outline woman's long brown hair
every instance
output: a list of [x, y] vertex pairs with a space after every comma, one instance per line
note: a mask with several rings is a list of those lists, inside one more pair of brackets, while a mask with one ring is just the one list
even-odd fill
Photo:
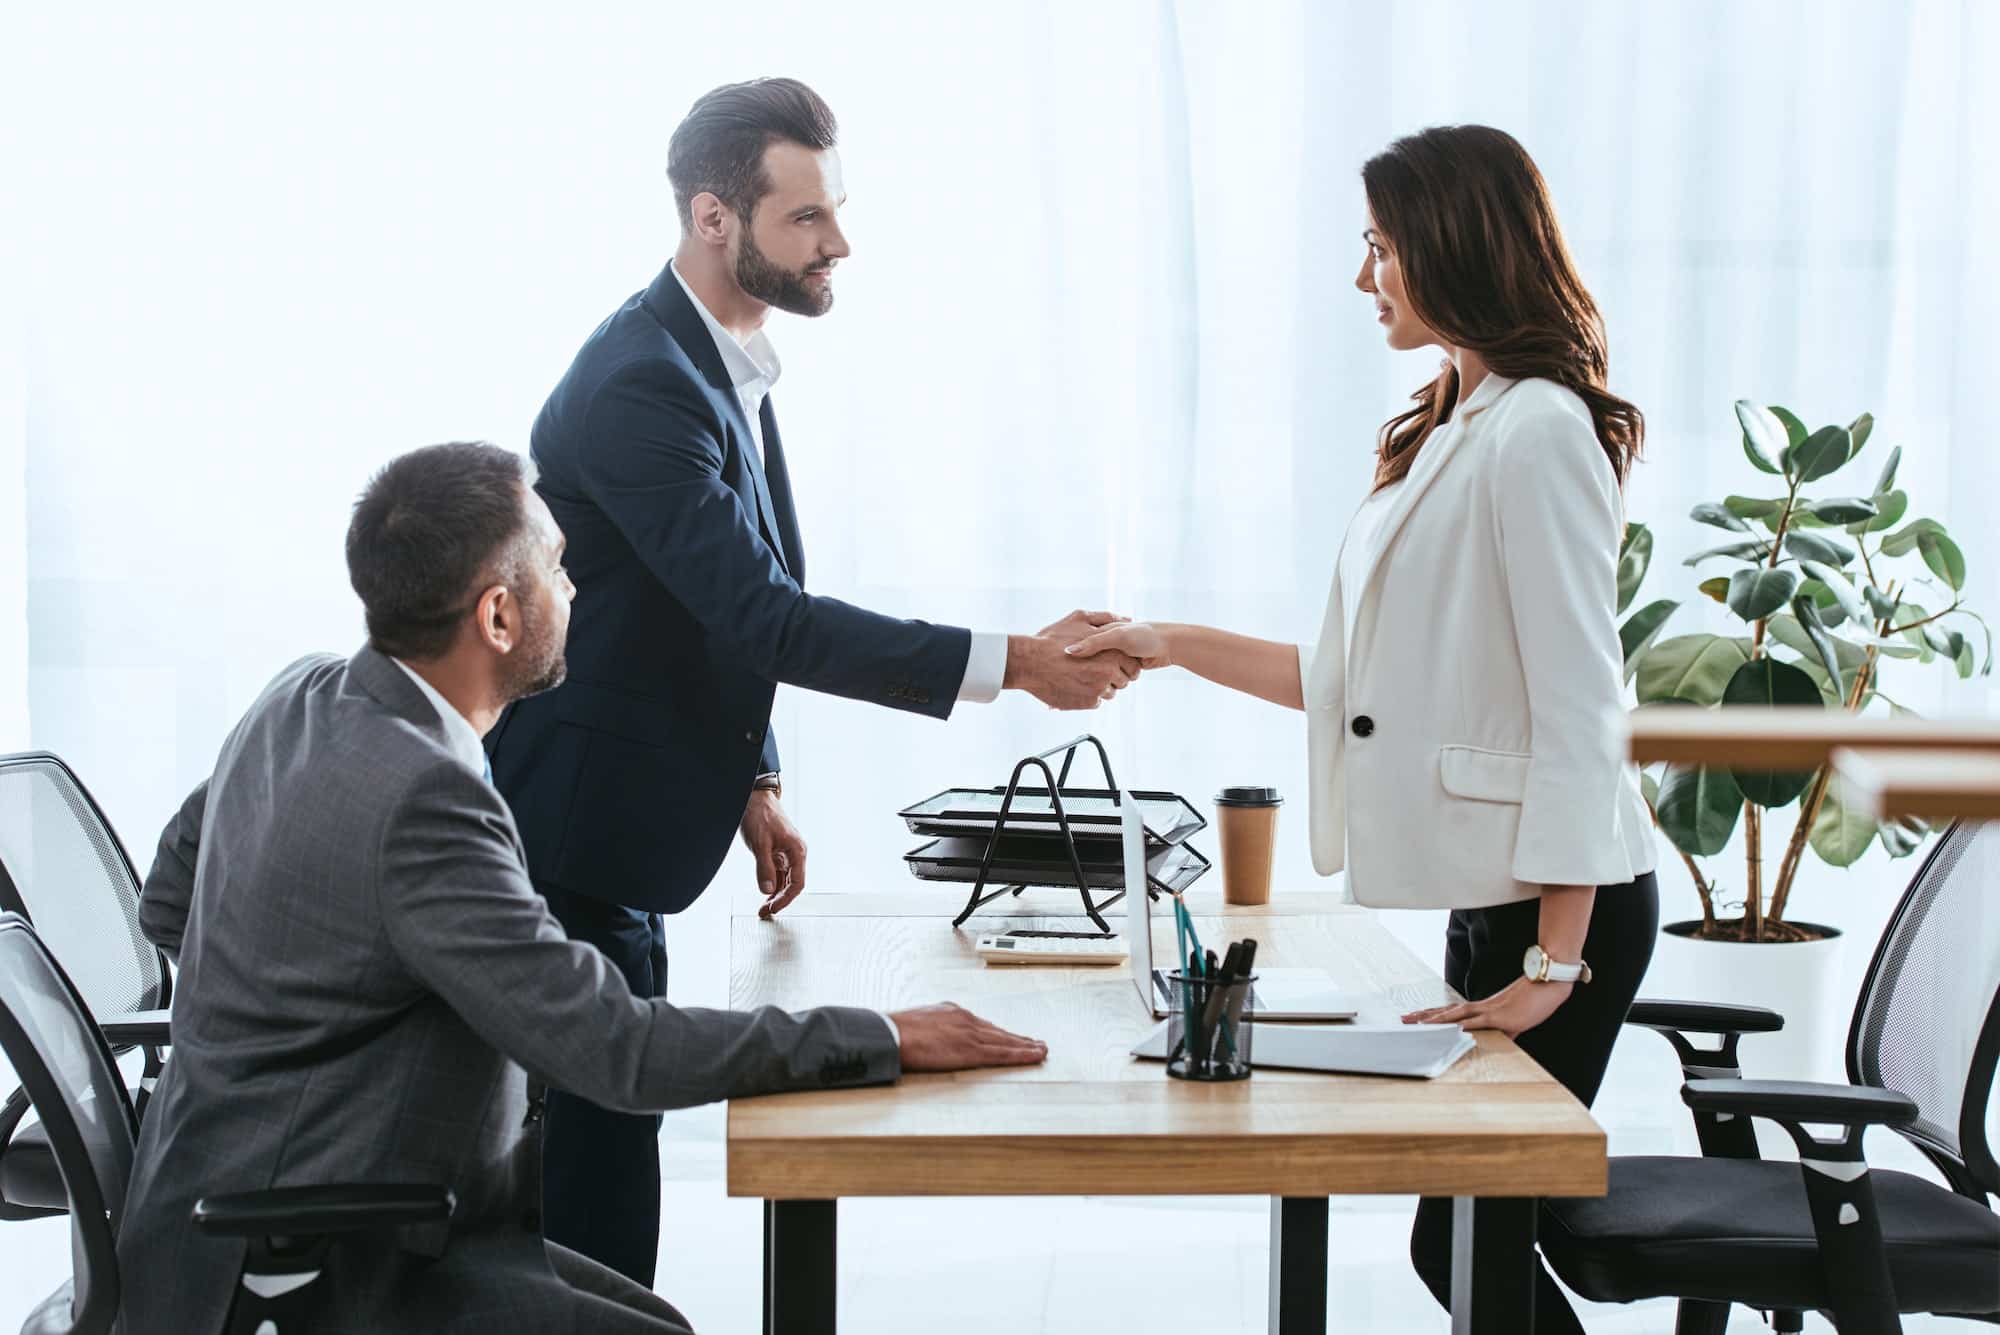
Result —
[[[1607, 349], [1602, 318], [1569, 255], [1545, 181], [1527, 152], [1509, 135], [1488, 126], [1435, 127], [1396, 141], [1362, 167], [1365, 193], [1376, 224], [1395, 253], [1412, 312], [1447, 344], [1476, 351], [1492, 371], [1513, 380], [1538, 376], [1563, 385], [1581, 397], [1621, 487], [1643, 446], [1644, 421], [1635, 405], [1606, 391]], [[1456, 368], [1448, 359], [1437, 377], [1412, 395], [1416, 406], [1384, 424], [1379, 435], [1376, 488], [1401, 480], [1431, 432], [1450, 417], [1460, 392]]]

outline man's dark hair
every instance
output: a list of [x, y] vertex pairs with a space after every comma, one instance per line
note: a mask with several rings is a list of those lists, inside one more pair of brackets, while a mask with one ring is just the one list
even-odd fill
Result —
[[772, 142], [789, 141], [818, 152], [835, 146], [838, 127], [830, 107], [809, 86], [790, 78], [764, 78], [718, 87], [699, 98], [671, 137], [667, 170], [683, 227], [692, 230], [691, 200], [700, 193], [711, 192], [746, 222], [771, 186], [762, 164], [765, 151]]
[[491, 581], [519, 587], [527, 528], [523, 499], [526, 471], [519, 455], [484, 442], [456, 442], [423, 447], [398, 457], [375, 474], [356, 503], [346, 538], [346, 558], [352, 586], [362, 601], [371, 645], [384, 654], [407, 659], [432, 659], [448, 651], [477, 591]]

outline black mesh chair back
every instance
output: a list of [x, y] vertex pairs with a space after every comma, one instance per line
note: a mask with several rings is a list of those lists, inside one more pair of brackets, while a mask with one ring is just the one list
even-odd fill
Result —
[[1929, 852], [1884, 932], [1858, 998], [1848, 1044], [1848, 1071], [1851, 1082], [1896, 1090], [1917, 1102], [1920, 1120], [1903, 1132], [1938, 1166], [1956, 1190], [1968, 1195], [2000, 1194], [2000, 1174], [1993, 1155], [1992, 1099], [1996, 1062], [2000, 1057], [2000, 822], [1951, 825]]
[[46, 1131], [69, 1197], [72, 1234], [72, 1280], [37, 1311], [28, 1330], [90, 1335], [111, 1329], [119, 1302], [114, 1234], [132, 1174], [137, 1128], [136, 1116], [109, 1049], [76, 988], [23, 918], [0, 912], [0, 1049], [23, 1085]]
[[165, 1007], [170, 983], [160, 952], [142, 936], [138, 921], [140, 881], [105, 817], [77, 777], [59, 758], [45, 752], [0, 756], [0, 910], [21, 914], [68, 972], [93, 1014], [102, 1017]]

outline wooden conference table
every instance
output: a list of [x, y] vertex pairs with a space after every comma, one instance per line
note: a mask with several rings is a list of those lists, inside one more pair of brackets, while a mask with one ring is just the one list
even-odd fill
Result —
[[[856, 1196], [1266, 1195], [1272, 1198], [1271, 1331], [1292, 1335], [1327, 1329], [1329, 1195], [1410, 1193], [1456, 1197], [1453, 1331], [1517, 1331], [1531, 1308], [1536, 1197], [1603, 1195], [1607, 1171], [1604, 1135], [1583, 1107], [1507, 1038], [1490, 1032], [1443, 1078], [1424, 1081], [1259, 1070], [1246, 1082], [1201, 1086], [1167, 1078], [1162, 1064], [1133, 1060], [1127, 1052], [1152, 1025], [1124, 967], [985, 967], [971, 949], [978, 934], [1022, 926], [1078, 926], [1061, 891], [1037, 890], [980, 911], [960, 930], [949, 925], [960, 903], [950, 893], [809, 894], [772, 923], [757, 920], [753, 896], [737, 900], [731, 928], [732, 1006], [847, 1004], [894, 1010], [948, 998], [1050, 1046], [1040, 1068], [907, 1076], [898, 1085], [735, 1100], [727, 1113], [727, 1192], [765, 1200], [764, 1328], [775, 1335], [835, 1330], [837, 1199]], [[1322, 966], [1353, 993], [1375, 994], [1364, 1022], [1453, 998], [1439, 976], [1396, 942], [1371, 914], [1324, 892], [1281, 893], [1269, 908], [1224, 908], [1214, 890], [1188, 895], [1199, 931], [1210, 944], [1255, 935], [1260, 966]], [[1155, 913], [1156, 951], [1173, 953], [1171, 914]]]

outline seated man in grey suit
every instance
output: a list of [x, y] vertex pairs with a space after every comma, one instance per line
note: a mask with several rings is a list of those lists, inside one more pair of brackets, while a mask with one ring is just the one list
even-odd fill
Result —
[[381, 470], [356, 505], [346, 544], [351, 580], [364, 605], [370, 642], [351, 658], [309, 656], [277, 675], [224, 743], [213, 771], [166, 829], [140, 902], [145, 933], [179, 959], [173, 1055], [146, 1114], [118, 1244], [127, 1335], [218, 1330], [231, 1303], [243, 1245], [195, 1232], [189, 1210], [201, 1195], [329, 1181], [430, 1182], [451, 1187], [458, 1207], [437, 1238], [355, 1240], [335, 1247], [319, 1289], [315, 1330], [683, 1332], [685, 1320], [651, 1292], [538, 1237], [523, 1071], [616, 1109], [648, 1112], [763, 1092], [893, 1081], [901, 1071], [1040, 1062], [1046, 1049], [947, 1005], [884, 1015], [852, 1008], [740, 1012], [683, 1008], [633, 994], [599, 951], [569, 941], [531, 886], [509, 808], [485, 776], [480, 737], [510, 701], [559, 682], [572, 588], [561, 565], [563, 538], [514, 455], [486, 444], [450, 444], [414, 451]]

